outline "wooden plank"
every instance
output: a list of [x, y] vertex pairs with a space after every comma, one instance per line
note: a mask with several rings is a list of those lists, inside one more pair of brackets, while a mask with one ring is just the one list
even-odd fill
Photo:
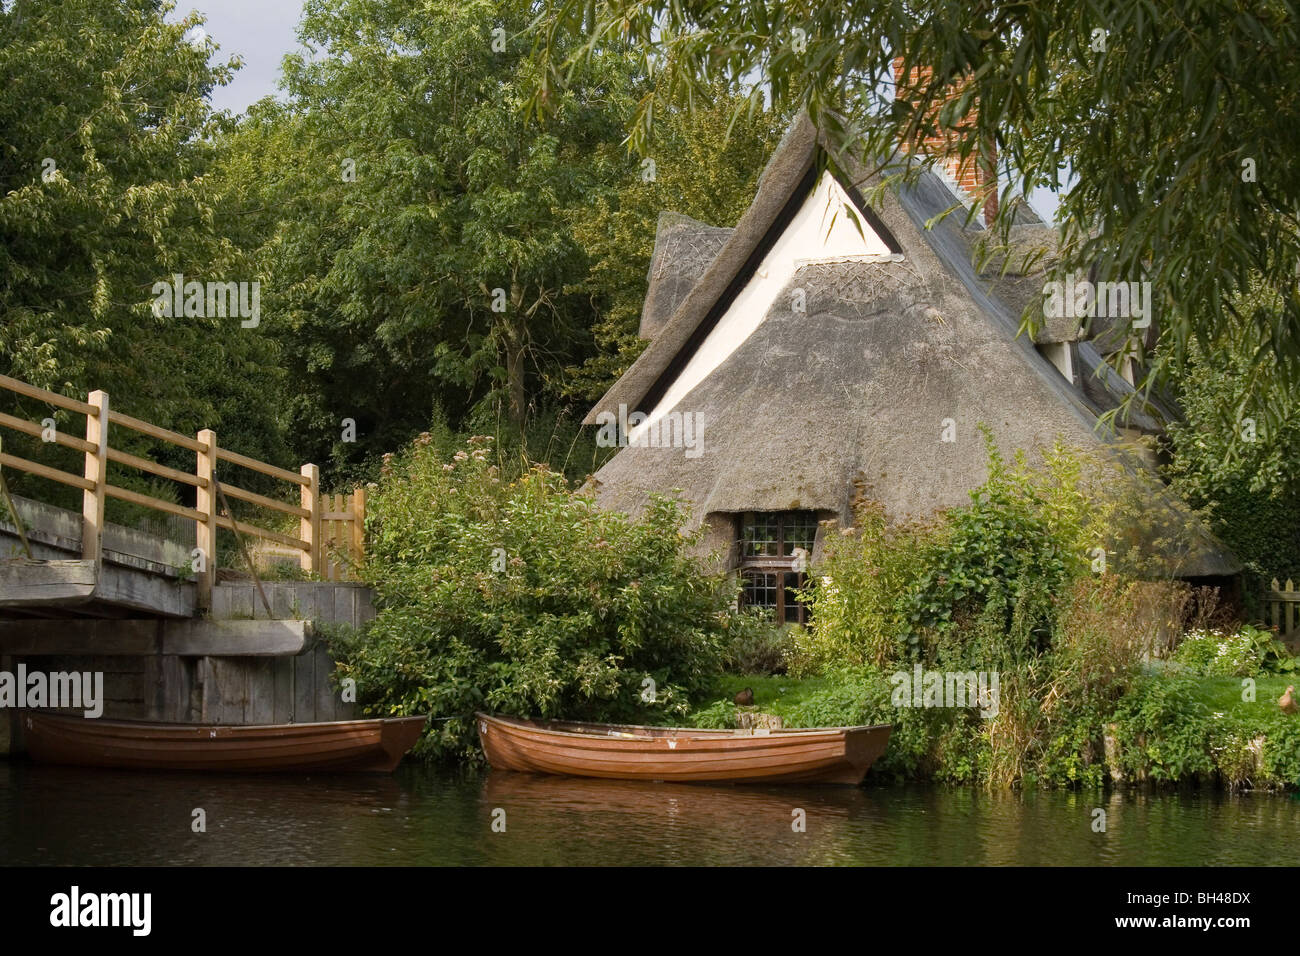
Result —
[[154, 656], [160, 650], [159, 622], [151, 620], [114, 620], [92, 619], [73, 620], [44, 619], [0, 622], [0, 652], [26, 656], [54, 654], [80, 655], [95, 654], [109, 656], [124, 655]]
[[[263, 538], [277, 542], [304, 552], [308, 551], [308, 542], [297, 538], [264, 529], [240, 520], [237, 525], [240, 533]], [[233, 530], [235, 525], [230, 518], [224, 515], [219, 515], [216, 520], [218, 527]]]
[[226, 586], [214, 588], [209, 608], [212, 619], [223, 619], [237, 616], [232, 613], [232, 606], [231, 597], [234, 589]]
[[290, 620], [250, 621], [215, 621], [195, 619], [186, 621], [168, 621], [164, 623], [162, 652], [184, 656], [279, 657], [299, 654], [312, 640], [311, 622]]
[[159, 721], [165, 719], [163, 710], [165, 702], [163, 668], [163, 658], [159, 655], [145, 655], [139, 659], [144, 669], [144, 697], [145, 719]]
[[292, 675], [294, 666], [294, 659], [281, 657], [272, 660], [273, 674], [273, 706], [272, 723], [288, 723], [294, 720], [292, 695], [293, 691]]
[[293, 658], [295, 667], [294, 676], [294, 709], [296, 722], [308, 722], [317, 720], [314, 689], [315, 685], [315, 654], [309, 650]]
[[359, 565], [364, 561], [365, 551], [365, 532], [366, 492], [363, 487], [358, 487], [352, 492], [351, 509], [352, 516], [351, 520], [352, 550], [353, 559]]
[[200, 714], [193, 710], [196, 687], [194, 661], [181, 658], [174, 655], [155, 655], [151, 658], [157, 662], [163, 687], [157, 720], [168, 722], [195, 722], [200, 720]]
[[105, 562], [101, 567], [94, 597], [95, 601], [148, 614], [188, 618], [194, 616], [196, 609], [195, 587], [192, 583], [180, 582], [173, 578]]
[[306, 509], [254, 493], [223, 482], [222, 487], [228, 496], [234, 498], [284, 513], [300, 517], [311, 517]]
[[[331, 571], [330, 580], [335, 581], [343, 580], [345, 576], [345, 563], [343, 559], [342, 550], [344, 543], [344, 517], [331, 522], [331, 530], [329, 544], [331, 559]], [[331, 497], [333, 509], [335, 513], [342, 515], [344, 506], [342, 494], [335, 493]]]
[[373, 591], [368, 587], [358, 589], [358, 595], [357, 610], [355, 626], [359, 627], [374, 619], [377, 615], [377, 610], [374, 604]]
[[309, 512], [309, 517], [300, 519], [300, 537], [306, 546], [301, 559], [301, 567], [306, 571], [319, 573], [322, 568], [322, 558], [321, 537], [322, 533], [319, 470], [315, 464], [304, 464], [302, 468], [302, 476], [307, 480], [301, 490], [301, 506]]
[[16, 469], [83, 490], [94, 490], [94, 482], [83, 477], [79, 477], [23, 458], [5, 453], [0, 453], [0, 465]]
[[[33, 437], [43, 437], [44, 429], [40, 424], [35, 423], [6, 414], [0, 413], [0, 424]], [[85, 452], [94, 450], [93, 446], [81, 439], [56, 429], [54, 441], [58, 444], [80, 451]]]
[[151, 437], [174, 444], [192, 451], [198, 452], [206, 450], [200, 442], [181, 434], [114, 411], [109, 414], [109, 422]]
[[33, 386], [8, 376], [0, 375], [0, 387], [13, 392], [59, 407], [85, 415], [91, 415], [98, 414], [99, 409], [92, 405], [52, 392]]
[[107, 452], [110, 461], [125, 465], [152, 474], [163, 477], [198, 488], [203, 488], [207, 486], [206, 479], [156, 463], [151, 461], [110, 447]]
[[291, 471], [274, 466], [233, 452], [223, 448], [218, 450], [218, 459], [243, 467], [296, 484], [306, 486], [308, 482], [305, 474], [296, 474]]
[[331, 620], [347, 624], [351, 626], [356, 626], [357, 610], [357, 588], [351, 587], [336, 587], [334, 591], [334, 605], [332, 612]]
[[[254, 620], [268, 620], [274, 616], [269, 613], [265, 603], [257, 595], [252, 603], [252, 616]], [[275, 592], [278, 586], [276, 583], [264, 582], [263, 588], [269, 602], [274, 600]]]
[[208, 657], [210, 679], [205, 686], [207, 701], [208, 720], [215, 723], [227, 723], [240, 724], [245, 722], [245, 711], [247, 700], [247, 682], [246, 673], [237, 660], [231, 660], [218, 657]]
[[255, 592], [251, 584], [224, 583], [217, 586], [214, 592], [212, 615], [214, 619], [251, 620], [254, 615]]
[[245, 719], [250, 724], [270, 724], [275, 722], [275, 701], [274, 697], [275, 681], [274, 660], [261, 659], [241, 662], [246, 672], [248, 691]]
[[0, 607], [22, 607], [58, 604], [78, 604], [92, 599], [99, 578], [99, 569], [93, 560], [69, 560], [33, 561], [23, 558], [0, 560]]
[[300, 653], [311, 641], [312, 631], [310, 621], [212, 621], [204, 619], [74, 619], [42, 618], [0, 621], [0, 652], [24, 655], [53, 654], [93, 654], [130, 657], [151, 655], [279, 657]]
[[204, 516], [200, 511], [179, 505], [133, 491], [106, 484], [103, 490], [109, 496], [166, 513], [193, 520], [199, 523], [203, 521]]
[[320, 611], [322, 592], [320, 586], [306, 586], [302, 583], [295, 582], [285, 586], [292, 589], [293, 599], [297, 607], [297, 615], [300, 619], [311, 621], [329, 619], [321, 616]]
[[196, 490], [196, 511], [200, 517], [196, 520], [196, 547], [203, 553], [207, 571], [199, 577], [198, 603], [201, 608], [213, 608], [213, 594], [218, 566], [217, 541], [217, 512], [214, 480], [216, 461], [215, 453], [218, 449], [217, 438], [213, 430], [199, 431], [199, 443], [205, 445], [207, 450], [198, 452], [196, 460], [196, 476], [205, 483]]
[[108, 712], [109, 704], [124, 705], [137, 705], [142, 711], [146, 701], [146, 694], [143, 676], [140, 672], [117, 672], [104, 670], [104, 688], [105, 716], [111, 716]]
[[314, 646], [316, 683], [316, 719], [326, 721], [338, 719], [336, 715], [338, 710], [338, 692], [333, 688], [332, 677], [334, 663], [326, 647], [321, 641]]
[[271, 586], [271, 592], [268, 596], [271, 606], [273, 619], [281, 620], [294, 619], [296, 615], [294, 606], [296, 603], [294, 590], [283, 583], [277, 583]]

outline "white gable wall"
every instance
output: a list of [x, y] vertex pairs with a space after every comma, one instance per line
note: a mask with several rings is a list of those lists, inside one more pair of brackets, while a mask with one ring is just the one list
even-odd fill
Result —
[[[684, 397], [718, 367], [753, 333], [800, 266], [815, 261], [891, 257], [890, 249], [875, 232], [830, 171], [824, 172], [817, 186], [772, 247], [755, 272], [642, 425], [629, 429], [629, 440], [635, 440], [642, 431], [653, 426], [666, 413], [673, 410]], [[848, 208], [857, 211], [857, 226], [848, 214]]]

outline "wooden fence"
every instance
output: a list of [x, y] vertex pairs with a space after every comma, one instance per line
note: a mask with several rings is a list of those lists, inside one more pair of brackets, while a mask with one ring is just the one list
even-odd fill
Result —
[[1300, 593], [1296, 589], [1292, 579], [1287, 579], [1284, 589], [1276, 578], [1271, 581], [1271, 589], [1264, 594], [1264, 609], [1266, 617], [1266, 624], [1277, 628], [1279, 637], [1289, 642], [1300, 638], [1300, 627], [1297, 622], [1298, 612], [1300, 608]]
[[[194, 439], [111, 410], [107, 393], [94, 390], [83, 403], [0, 374], [0, 388], [86, 417], [85, 439], [55, 430], [52, 441], [85, 454], [84, 471], [79, 476], [0, 451], [0, 467], [12, 468], [82, 490], [82, 558], [101, 563], [105, 500], [111, 497], [195, 522], [196, 549], [201, 552], [204, 571], [197, 575], [200, 607], [209, 607], [218, 562], [217, 531], [224, 528], [245, 536], [272, 541], [297, 551], [301, 569], [331, 581], [345, 579], [351, 562], [359, 562], [364, 554], [365, 493], [359, 488], [349, 496], [321, 494], [318, 466], [305, 463], [297, 473], [221, 448], [213, 430], [202, 430]], [[195, 472], [181, 471], [113, 448], [109, 443], [110, 428], [124, 428], [196, 453]], [[196, 507], [190, 508], [108, 483], [109, 461], [195, 488]], [[248, 491], [216, 478], [220, 463], [242, 467], [296, 486], [300, 492], [297, 505]], [[296, 537], [234, 519], [223, 497], [299, 518], [299, 531]], [[43, 426], [0, 412], [0, 425], [34, 437], [43, 437]]]

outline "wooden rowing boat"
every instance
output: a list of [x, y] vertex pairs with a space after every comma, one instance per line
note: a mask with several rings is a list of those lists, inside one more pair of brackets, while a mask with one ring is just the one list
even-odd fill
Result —
[[715, 730], [528, 720], [476, 713], [480, 740], [489, 764], [496, 769], [599, 778], [687, 782], [859, 784], [874, 761], [884, 752], [891, 731], [890, 725], [761, 731]]
[[248, 772], [358, 771], [391, 772], [418, 739], [427, 720], [423, 717], [244, 726], [116, 721], [33, 712], [23, 715], [23, 737], [27, 751], [36, 762], [110, 768]]

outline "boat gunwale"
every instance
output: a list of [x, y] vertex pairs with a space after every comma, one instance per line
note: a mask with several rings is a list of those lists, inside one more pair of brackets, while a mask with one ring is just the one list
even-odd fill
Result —
[[[661, 731], [680, 731], [685, 739], [724, 740], [817, 734], [828, 735], [844, 735], [856, 731], [893, 729], [893, 725], [887, 724], [813, 728], [785, 728], [770, 730], [766, 733], [756, 733], [752, 730], [721, 728], [688, 728], [646, 725], [598, 724], [603, 727]], [[585, 740], [626, 740], [630, 738], [613, 736], [607, 733], [566, 731], [556, 730], [543, 726], [530, 719], [487, 714], [482, 712], [475, 712], [476, 719], [496, 721], [508, 727]], [[652, 740], [665, 738], [633, 737], [638, 740]], [[585, 723], [580, 721], [555, 721], [559, 723]]]
[[333, 727], [393, 722], [405, 722], [419, 720], [427, 724], [428, 716], [366, 717], [348, 720], [257, 724], [234, 724], [215, 722], [200, 723], [190, 722], [169, 722], [138, 720], [90, 718], [57, 711], [25, 709], [19, 712], [25, 717], [53, 718], [63, 721], [81, 723], [96, 727], [122, 727], [134, 729], [143, 728], [171, 730], [222, 728], [241, 731], [271, 729]]

